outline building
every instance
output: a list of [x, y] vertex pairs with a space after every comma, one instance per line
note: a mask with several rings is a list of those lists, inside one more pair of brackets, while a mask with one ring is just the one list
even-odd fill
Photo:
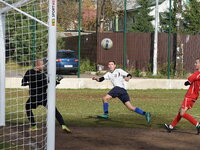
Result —
[[[141, 6], [135, 1], [127, 1], [127, 10], [126, 8], [127, 14], [127, 30], [128, 32], [131, 28], [131, 26], [134, 22], [133, 14], [138, 12], [135, 10]], [[113, 24], [112, 22], [112, 30], [116, 32], [121, 31], [123, 31], [124, 25], [124, 18], [118, 18], [118, 16], [117, 15]], [[159, 0], [159, 14], [163, 14], [162, 13], [170, 10], [169, 9], [170, 0]], [[151, 16], [155, 16], [155, 12], [156, 0], [149, 0], [149, 8], [153, 10], [148, 14]], [[189, 0], [182, 0], [183, 5], [183, 7], [185, 3], [187, 5], [189, 4]], [[155, 26], [155, 20], [153, 20], [152, 23], [153, 26]], [[160, 23], [160, 19], [158, 19], [158, 26]], [[172, 4], [173, 7], [173, 0], [171, 0]]]

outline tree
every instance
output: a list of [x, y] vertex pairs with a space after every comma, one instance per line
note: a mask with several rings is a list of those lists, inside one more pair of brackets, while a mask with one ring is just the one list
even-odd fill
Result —
[[59, 0], [58, 3], [58, 7], [57, 11], [58, 15], [57, 14], [58, 21], [57, 19], [59, 28], [58, 32], [59, 31], [65, 31], [71, 29], [77, 29], [78, 12], [78, 5], [77, 1], [71, 0]]
[[[183, 74], [183, 42], [181, 36], [181, 35], [183, 32], [183, 21], [184, 19], [183, 14], [183, 10], [184, 6], [182, 6], [182, 0], [174, 0], [173, 7], [172, 6], [171, 24], [171, 30], [173, 34], [177, 36], [176, 37], [174, 42], [176, 42], [176, 46], [175, 61], [174, 65], [175, 73], [178, 76], [182, 76]], [[170, 15], [169, 10], [166, 12], [164, 12], [160, 19], [161, 25], [161, 31], [165, 32], [169, 32], [170, 22]]]
[[111, 22], [116, 16], [120, 16], [119, 17], [123, 15], [123, 1], [113, 0], [98, 0], [97, 3], [97, 31], [100, 32], [108, 31], [109, 26]]
[[[58, 31], [75, 30], [79, 29], [78, 28], [78, 12], [79, 14], [78, 7], [79, 1], [75, 0], [59, 0], [58, 3]], [[90, 0], [86, 0], [82, 1], [82, 12], [81, 16], [82, 21], [81, 26], [83, 30], [95, 30], [96, 26], [96, 10], [94, 1]]]
[[94, 4], [96, 4], [91, 0], [84, 0], [83, 3], [83, 7], [82, 20], [82, 24], [83, 30], [95, 31], [96, 29], [96, 9]]
[[[196, 0], [190, 0], [190, 2], [188, 2], [184, 5], [185, 9], [182, 14], [182, 21], [180, 30], [181, 33], [190, 34], [198, 34], [200, 31], [200, 23], [199, 25], [200, 19], [200, 2]], [[161, 15], [160, 20], [161, 27], [161, 31], [166, 32], [170, 31], [169, 30], [169, 11], [165, 12]], [[171, 17], [172, 24], [171, 29], [172, 27], [172, 33], [177, 33], [177, 20], [176, 16], [178, 9], [177, 5], [178, 1], [179, 0], [174, 0], [174, 4], [172, 10], [172, 19]]]
[[99, 32], [103, 32], [104, 30], [105, 23], [107, 19], [107, 17], [110, 16], [106, 14], [108, 13], [106, 13], [108, 9], [112, 11], [111, 1], [109, 0], [108, 1], [104, 0], [98, 0], [97, 3], [97, 31]]
[[[160, 22], [161, 28], [161, 32], [165, 32], [168, 33], [169, 31], [170, 18], [170, 14], [169, 11], [171, 10], [167, 9], [169, 10], [165, 12], [160, 15]], [[171, 18], [171, 32], [173, 33], [177, 33], [177, 20], [176, 16], [177, 12], [177, 0], [174, 0], [172, 11]]]
[[190, 2], [188, 6], [186, 6], [186, 9], [183, 14], [184, 21], [183, 24], [183, 33], [195, 35], [195, 34], [199, 34], [200, 32], [200, 23], [199, 25], [200, 19], [200, 2], [199, 2], [196, 0], [190, 0]]
[[153, 26], [151, 22], [154, 18], [154, 17], [149, 15], [149, 14], [151, 10], [148, 5], [148, 0], [137, 0], [137, 2], [140, 6], [140, 7], [136, 9], [133, 15], [134, 24], [133, 22], [132, 27], [133, 28], [129, 31], [134, 32], [153, 32], [154, 30]]
[[[47, 37], [48, 29], [41, 24], [34, 20], [27, 17], [27, 16], [23, 15], [20, 13], [13, 10], [9, 11], [6, 15], [6, 46], [7, 56], [11, 55], [13, 60], [17, 62], [21, 65], [30, 65], [30, 60], [33, 60], [38, 57], [45, 57], [47, 54], [47, 45], [48, 47]], [[26, 6], [21, 8], [21, 10], [26, 12], [29, 14], [33, 14], [36, 18], [45, 22], [47, 22], [47, 17], [42, 16], [43, 14], [47, 14], [48, 13], [46, 9], [45, 8], [42, 12], [40, 11], [34, 11], [36, 10], [40, 10], [41, 6], [39, 5], [31, 5], [26, 7]]]

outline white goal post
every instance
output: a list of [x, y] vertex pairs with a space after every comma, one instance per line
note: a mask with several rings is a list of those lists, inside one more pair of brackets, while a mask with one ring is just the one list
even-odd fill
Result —
[[5, 32], [5, 26], [4, 21], [5, 23], [5, 18], [3, 14], [0, 14], [0, 50], [1, 48], [0, 55], [0, 126], [5, 126], [5, 43], [4, 39], [6, 38], [4, 38]]
[[[56, 78], [56, 34], [57, 12], [57, 0], [0, 0], [0, 149], [6, 149], [31, 147], [35, 147], [35, 149], [42, 149], [55, 150], [55, 106], [56, 92], [55, 88]], [[27, 93], [28, 88], [16, 89], [9, 88], [9, 84], [22, 84], [17, 80], [21, 81], [21, 77], [17, 76], [20, 74], [24, 75], [27, 69], [31, 69], [31, 65], [34, 65], [36, 58], [45, 60], [47, 65], [47, 76], [48, 80], [47, 99], [47, 111], [46, 113], [42, 110], [35, 111], [35, 119], [38, 120], [39, 128], [34, 134], [29, 132], [27, 129], [30, 124], [27, 119], [26, 112], [24, 109], [25, 102], [29, 97]], [[26, 132], [30, 136], [29, 140], [34, 138], [34, 142], [26, 142]], [[14, 139], [14, 135], [20, 139]]]

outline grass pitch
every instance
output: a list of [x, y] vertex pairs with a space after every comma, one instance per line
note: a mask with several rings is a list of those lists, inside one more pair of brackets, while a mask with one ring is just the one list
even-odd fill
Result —
[[[71, 90], [67, 89], [63, 90], [58, 89], [57, 92], [57, 97], [56, 106], [63, 116], [68, 126], [97, 126], [120, 127], [143, 128], [161, 128], [165, 122], [166, 123], [170, 124], [177, 114], [178, 110], [182, 103], [186, 90], [162, 90], [158, 89], [154, 90], [128, 90], [131, 100], [132, 105], [140, 108], [145, 111], [152, 113], [152, 122], [150, 125], [146, 123], [145, 117], [130, 111], [126, 108], [120, 100], [116, 98], [110, 100], [109, 105], [109, 119], [97, 119], [97, 115], [103, 113], [102, 98], [110, 89], [104, 90], [83, 89]], [[14, 107], [7, 109], [7, 113], [9, 111], [16, 112], [18, 113], [12, 113], [7, 116], [15, 125], [17, 119], [18, 123], [28, 122], [25, 111], [25, 103], [28, 98], [28, 90], [26, 96], [21, 99], [12, 100], [12, 106], [15, 102], [18, 107]], [[193, 105], [193, 109], [187, 112], [196, 118], [200, 122], [200, 103], [197, 99], [197, 102]], [[46, 109], [41, 106], [33, 111], [35, 115], [37, 121], [45, 118], [45, 116], [40, 116], [41, 114], [45, 114]], [[183, 118], [177, 126], [177, 128], [194, 129], [193, 125]], [[20, 92], [16, 95], [22, 95], [24, 91]], [[11, 105], [8, 102], [7, 106]], [[12, 97], [13, 95], [16, 93], [12, 93]], [[15, 110], [16, 108], [21, 110]]]
[[[182, 103], [186, 90], [128, 90], [131, 99], [131, 103], [135, 106], [141, 108], [142, 110], [150, 112], [152, 115], [152, 123], [148, 126], [144, 117], [128, 110], [118, 98], [110, 100], [109, 105], [109, 120], [97, 119], [96, 115], [103, 113], [102, 102], [102, 97], [110, 90], [96, 90], [86, 89], [84, 90], [57, 90], [57, 106], [60, 111], [63, 115], [66, 122], [69, 126], [105, 126], [120, 127], [143, 128], [162, 128], [164, 123], [168, 123], [170, 124], [177, 114], [178, 110]], [[189, 110], [188, 113], [194, 116], [200, 122], [200, 103], [197, 101], [194, 105], [192, 110]], [[194, 126], [184, 119], [183, 118], [177, 126], [177, 128], [188, 129], [194, 129]]]
[[[104, 142], [102, 145], [107, 145], [102, 136], [109, 135], [106, 140], [109, 144], [115, 134], [114, 139], [118, 138], [117, 141], [121, 141], [121, 137], [130, 132], [134, 135], [129, 138], [128, 136], [129, 143], [140, 146], [154, 149], [176, 149], [182, 145], [183, 141], [185, 141], [184, 136], [181, 140], [182, 135], [180, 131], [175, 134], [171, 134], [171, 141], [167, 141], [169, 140], [168, 134], [163, 134], [164, 129], [158, 130], [148, 130], [149, 136], [144, 135], [144, 137], [140, 139], [140, 144], [145, 143], [142, 145], [138, 145], [138, 136], [133, 134], [143, 131], [148, 131], [142, 129], [154, 129], [163, 128], [163, 123], [168, 123], [170, 124], [176, 115], [182, 103], [186, 90], [128, 90], [131, 100], [133, 105], [147, 111], [151, 112], [152, 116], [152, 124], [147, 124], [145, 117], [130, 111], [126, 108], [120, 100], [116, 99], [109, 100], [109, 119], [97, 119], [96, 115], [103, 113], [102, 104], [102, 97], [110, 90], [94, 90], [90, 89], [78, 90], [58, 90], [57, 92], [57, 107], [63, 116], [65, 121], [75, 134], [70, 136], [61, 132], [61, 129], [56, 131], [59, 136], [57, 136], [58, 145], [62, 145], [65, 146], [59, 149], [69, 149], [68, 145], [63, 145], [63, 142], [70, 141], [74, 144], [75, 149], [81, 149], [76, 147], [78, 146], [82, 147], [87, 144], [87, 139], [89, 142], [91, 147], [95, 144], [95, 150], [97, 142], [91, 143], [91, 139], [97, 139]], [[9, 125], [28, 123], [25, 111], [25, 103], [28, 98], [28, 91], [17, 91], [20, 89], [7, 89], [7, 97], [11, 96], [12, 99], [6, 102], [7, 109], [6, 110], [7, 117]], [[35, 119], [40, 122], [46, 119], [46, 110], [44, 107], [40, 107], [36, 110], [34, 110]], [[195, 127], [183, 118], [177, 126], [177, 128], [186, 131], [192, 129], [194, 133], [196, 131]], [[194, 105], [192, 110], [189, 110], [188, 113], [194, 116], [199, 122], [200, 120], [199, 116], [200, 104], [198, 100]], [[6, 148], [15, 149], [17, 145], [12, 145], [9, 143], [0, 143], [0, 149]], [[198, 136], [193, 137], [190, 133], [190, 137], [194, 143], [194, 144], [198, 150], [199, 146], [195, 140], [198, 141]], [[117, 126], [122, 130], [126, 131], [126, 133], [120, 132], [114, 133], [118, 130]], [[89, 132], [89, 135], [86, 139], [85, 134]], [[178, 138], [179, 143], [173, 142]], [[121, 149], [122, 149], [127, 146], [123, 144]], [[155, 147], [156, 144], [159, 143], [159, 147]], [[59, 126], [57, 122], [57, 130]], [[82, 146], [80, 143], [80, 138], [82, 143]], [[150, 145], [146, 144], [146, 140]], [[0, 132], [0, 135], [5, 133]], [[105, 148], [100, 147], [100, 149], [104, 149]], [[117, 142], [116, 146], [119, 146]]]

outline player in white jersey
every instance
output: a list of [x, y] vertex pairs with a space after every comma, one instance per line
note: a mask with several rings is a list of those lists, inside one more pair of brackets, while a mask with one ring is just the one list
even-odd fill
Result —
[[101, 82], [105, 80], [110, 80], [112, 83], [114, 87], [108, 92], [106, 96], [103, 97], [103, 104], [104, 114], [96, 116], [99, 118], [103, 118], [107, 119], [108, 117], [108, 101], [112, 98], [116, 98], [116, 97], [120, 99], [128, 109], [137, 113], [145, 116], [148, 123], [151, 121], [151, 114], [148, 112], [146, 112], [137, 107], [132, 106], [132, 105], [130, 102], [130, 98], [125, 88], [124, 81], [124, 80], [128, 82], [132, 77], [131, 74], [130, 74], [125, 71], [121, 69], [116, 69], [116, 65], [115, 61], [109, 61], [108, 65], [109, 71], [102, 77], [94, 77], [91, 79]]

